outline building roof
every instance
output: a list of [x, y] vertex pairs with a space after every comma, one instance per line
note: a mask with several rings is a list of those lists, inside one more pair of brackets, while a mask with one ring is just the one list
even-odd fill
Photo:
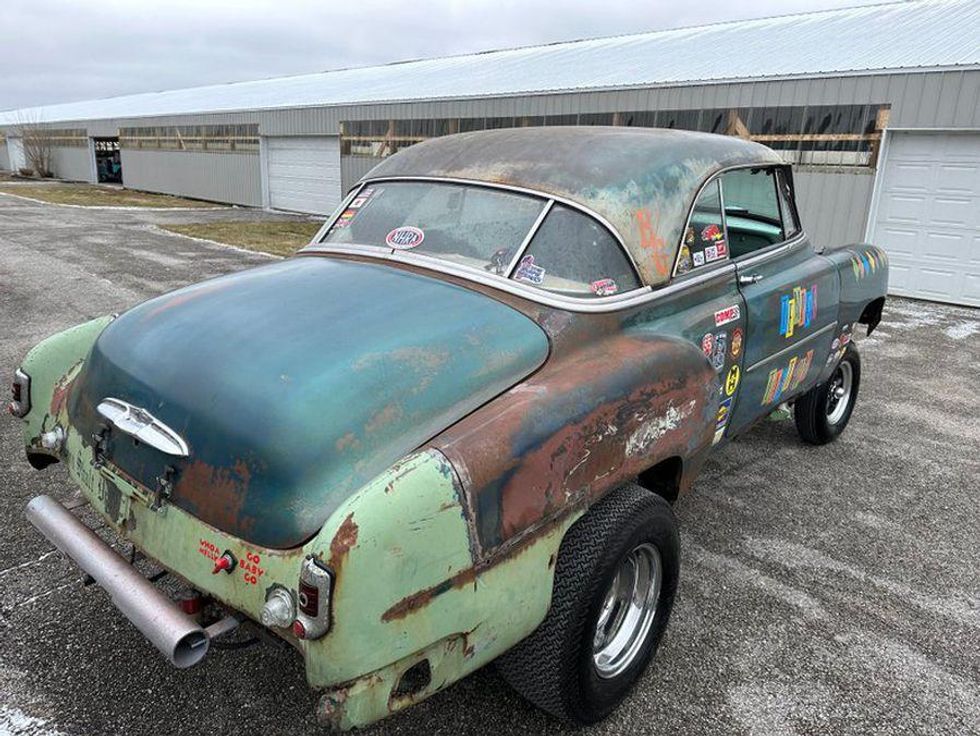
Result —
[[70, 121], [419, 100], [506, 96], [535, 93], [857, 73], [885, 70], [935, 69], [980, 66], [980, 4], [974, 0], [919, 0], [707, 25], [326, 72], [45, 106], [27, 110], [0, 112], [0, 124], [14, 124], [27, 115], [45, 121]]
[[421, 176], [470, 180], [514, 186], [546, 193], [580, 204], [606, 220], [620, 236], [646, 284], [656, 287], [669, 279], [691, 204], [701, 183], [714, 172], [727, 167], [746, 164], [783, 164], [782, 159], [772, 150], [760, 144], [733, 137], [676, 130], [593, 126], [559, 126], [518, 128], [466, 133], [436, 138], [411, 146], [385, 159], [364, 178], [369, 179]]

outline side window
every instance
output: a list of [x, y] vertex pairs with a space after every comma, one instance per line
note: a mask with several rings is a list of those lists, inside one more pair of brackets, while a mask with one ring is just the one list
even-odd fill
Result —
[[632, 290], [641, 286], [637, 276], [623, 249], [605, 227], [593, 219], [573, 209], [556, 204], [548, 214], [515, 268], [511, 278], [549, 291], [580, 298], [603, 297]]
[[733, 258], [737, 258], [785, 240], [777, 192], [775, 169], [769, 168], [739, 169], [723, 174], [721, 178], [729, 249]]
[[793, 200], [792, 192], [785, 171], [780, 169], [777, 176], [779, 203], [783, 226], [785, 233], [787, 239], [791, 238], [799, 233], [801, 229], [796, 213], [795, 209], [792, 204]]
[[675, 273], [679, 275], [705, 265], [728, 257], [728, 250], [721, 208], [721, 200], [719, 184], [716, 179], [704, 187], [694, 205], [681, 244]]

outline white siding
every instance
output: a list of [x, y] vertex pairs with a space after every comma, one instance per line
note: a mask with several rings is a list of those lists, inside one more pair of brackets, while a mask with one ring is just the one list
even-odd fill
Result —
[[980, 307], [980, 133], [894, 133], [889, 143], [879, 185], [878, 203], [872, 233], [872, 242], [886, 249], [890, 260], [890, 293]]
[[266, 139], [268, 190], [269, 207], [276, 209], [314, 214], [330, 214], [340, 202], [341, 196], [340, 154], [339, 139], [334, 136], [319, 136], [315, 137], [279, 137]]

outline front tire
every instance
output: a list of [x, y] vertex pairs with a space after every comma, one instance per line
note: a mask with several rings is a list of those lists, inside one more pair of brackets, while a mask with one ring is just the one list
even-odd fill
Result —
[[861, 375], [861, 366], [860, 357], [855, 345], [851, 343], [847, 347], [843, 356], [827, 381], [817, 385], [797, 400], [794, 407], [794, 419], [801, 438], [808, 443], [818, 445], [829, 443], [842, 433], [849, 421], [857, 399]]
[[679, 575], [680, 547], [676, 519], [667, 501], [631, 483], [608, 494], [574, 525], [563, 540], [557, 560], [551, 609], [536, 631], [497, 661], [498, 670], [512, 687], [537, 706], [561, 719], [578, 724], [592, 724], [607, 716], [625, 698], [654, 655], [669, 619]]

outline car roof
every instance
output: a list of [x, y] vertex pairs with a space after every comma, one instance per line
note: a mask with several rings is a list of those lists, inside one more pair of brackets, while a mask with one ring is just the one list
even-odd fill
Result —
[[616, 231], [632, 257], [645, 283], [655, 287], [669, 280], [688, 212], [701, 183], [712, 174], [727, 167], [752, 164], [769, 165], [785, 163], [774, 151], [760, 144], [734, 137], [686, 131], [645, 128], [590, 126], [556, 126], [506, 129], [455, 134], [427, 140], [388, 157], [366, 175], [364, 180], [398, 177], [429, 177], [458, 179], [523, 188], [565, 199], [597, 214]]

